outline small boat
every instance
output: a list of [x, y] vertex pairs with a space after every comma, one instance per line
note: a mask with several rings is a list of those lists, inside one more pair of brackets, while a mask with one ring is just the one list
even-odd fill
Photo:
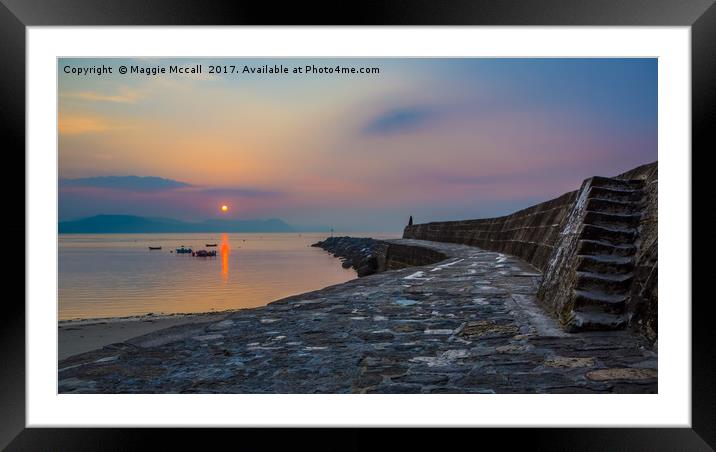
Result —
[[156, 247], [148, 246], [149, 250], [160, 250], [163, 248], [160, 246]]
[[216, 251], [214, 250], [210, 251], [204, 250], [199, 250], [195, 252], [192, 252], [192, 256], [199, 257], [215, 257], [216, 255]]
[[209, 247], [215, 247], [218, 245], [215, 243], [213, 244], [207, 244], [204, 246]]
[[181, 254], [187, 254], [192, 253], [192, 249], [190, 248], [186, 248], [183, 246], [181, 247], [176, 249], [176, 253]]

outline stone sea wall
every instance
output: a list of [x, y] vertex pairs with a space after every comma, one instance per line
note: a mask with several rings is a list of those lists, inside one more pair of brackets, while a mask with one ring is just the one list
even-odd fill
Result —
[[495, 218], [425, 223], [407, 226], [404, 231], [403, 238], [455, 243], [476, 246], [487, 250], [507, 253], [521, 258], [541, 270], [545, 269], [561, 229], [562, 223], [575, 201], [577, 191], [573, 191], [556, 198], [519, 211], [509, 215]]
[[428, 247], [394, 243], [368, 238], [359, 238], [347, 237], [331, 237], [311, 245], [321, 248], [342, 259], [344, 268], [354, 268], [359, 277], [366, 276], [383, 271], [400, 269], [408, 267], [428, 265], [441, 261], [447, 258], [445, 254], [437, 250]]
[[394, 270], [408, 267], [430, 265], [441, 261], [447, 259], [447, 256], [443, 253], [434, 249], [426, 247], [393, 243], [387, 243], [384, 256], [380, 261], [382, 264], [381, 270]]

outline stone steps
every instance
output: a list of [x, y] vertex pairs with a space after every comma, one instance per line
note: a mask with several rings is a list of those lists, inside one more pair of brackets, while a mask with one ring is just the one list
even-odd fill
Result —
[[641, 190], [644, 186], [644, 181], [640, 180], [619, 179], [600, 176], [595, 176], [591, 178], [591, 187], [599, 187], [626, 190]]
[[604, 198], [589, 198], [586, 206], [586, 210], [606, 213], [625, 214], [633, 213], [635, 209], [635, 202], [631, 201], [622, 201]]
[[634, 268], [634, 258], [630, 256], [625, 256], [605, 254], [599, 255], [577, 255], [577, 271], [600, 273], [607, 274], [626, 274], [632, 272]]
[[640, 202], [643, 198], [643, 190], [621, 189], [615, 189], [603, 187], [597, 187], [591, 186], [588, 197], [592, 198], [626, 202]]
[[612, 294], [601, 292], [575, 289], [573, 292], [574, 312], [586, 311], [614, 313], [621, 314], [624, 310], [628, 296], [627, 294]]
[[572, 293], [573, 317], [570, 322], [570, 329], [574, 331], [591, 330], [608, 330], [624, 328], [628, 323], [628, 317], [625, 312], [634, 278], [634, 255], [636, 251], [635, 243], [638, 238], [638, 227], [642, 216], [643, 182], [635, 180], [623, 180], [600, 177], [596, 177], [591, 179], [577, 245], [577, 259]]
[[641, 213], [629, 213], [625, 214], [591, 211], [587, 211], [584, 219], [584, 223], [598, 226], [624, 228], [633, 228], [637, 227], [641, 218]]
[[595, 240], [583, 239], [579, 241], [577, 248], [578, 255], [601, 256], [611, 256], [626, 257], [633, 256], [636, 252], [636, 247], [632, 244], [615, 244], [601, 240]]
[[570, 330], [574, 332], [583, 331], [597, 331], [621, 329], [627, 326], [629, 318], [626, 314], [615, 314], [591, 312], [575, 312], [574, 315]]
[[629, 291], [634, 275], [633, 273], [616, 274], [610, 273], [599, 273], [582, 271], [578, 271], [575, 286], [576, 289], [588, 291], [593, 291], [598, 290], [610, 294], [622, 294]]
[[637, 230], [634, 228], [629, 228], [601, 226], [590, 224], [584, 224], [580, 235], [580, 239], [595, 240], [602, 240], [616, 245], [629, 244], [633, 244], [637, 237]]

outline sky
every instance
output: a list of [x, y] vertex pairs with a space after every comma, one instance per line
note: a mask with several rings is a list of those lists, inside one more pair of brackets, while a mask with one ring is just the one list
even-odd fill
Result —
[[[122, 214], [173, 218], [190, 221], [218, 218], [243, 219], [279, 218], [293, 225], [326, 225], [338, 231], [401, 231], [411, 214], [415, 223], [500, 216], [578, 188], [582, 180], [593, 175], [612, 176], [657, 159], [657, 59], [281, 59], [58, 59], [59, 215], [61, 221], [101, 214]], [[289, 67], [376, 67], [378, 74], [294, 74], [208, 73], [209, 65], [259, 68], [266, 64]], [[202, 74], [119, 74], [119, 66], [150, 68], [177, 66], [190, 68], [202, 64]], [[72, 74], [72, 69], [102, 66], [113, 67], [113, 74]]]

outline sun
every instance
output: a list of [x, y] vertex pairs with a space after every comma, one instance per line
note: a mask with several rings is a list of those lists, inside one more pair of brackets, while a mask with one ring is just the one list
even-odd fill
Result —
[[229, 206], [227, 205], [222, 205], [220, 208], [221, 211], [224, 212], [228, 212], [229, 208]]

